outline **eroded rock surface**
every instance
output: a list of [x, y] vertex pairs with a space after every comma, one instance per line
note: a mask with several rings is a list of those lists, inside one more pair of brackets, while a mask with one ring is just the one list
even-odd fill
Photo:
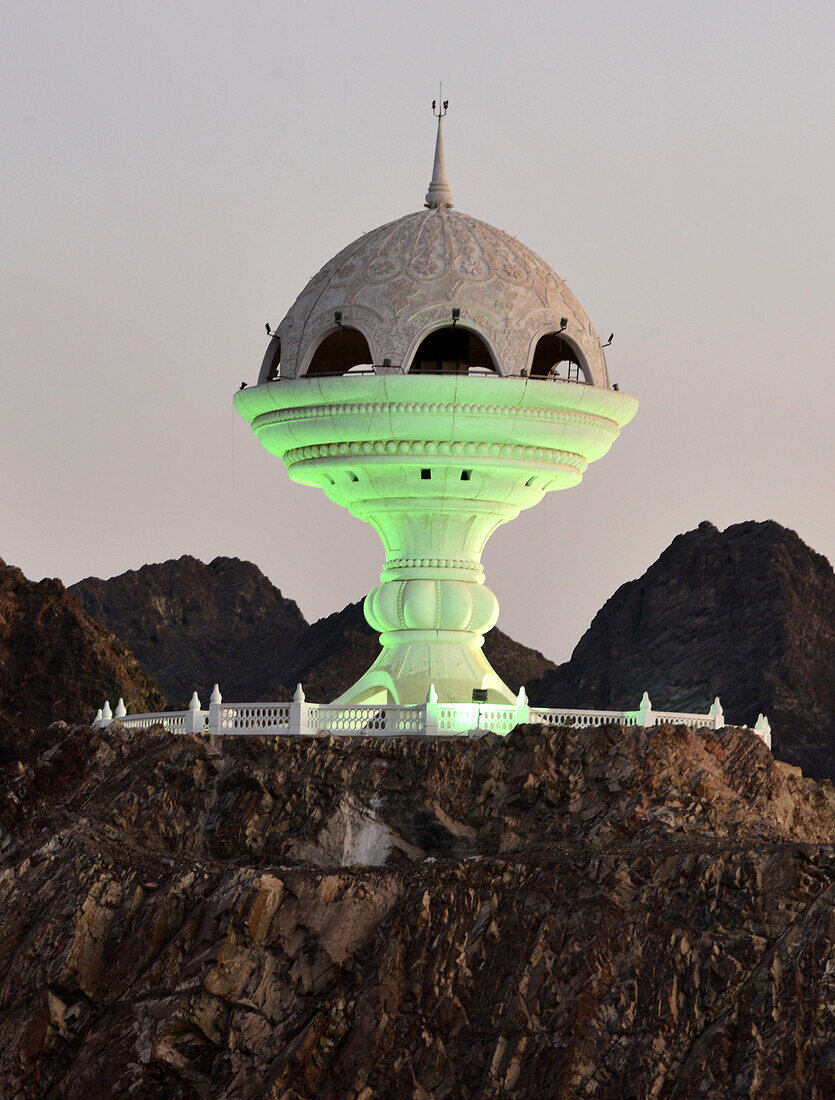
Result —
[[831, 783], [816, 784], [773, 757], [750, 731], [516, 729], [508, 738], [472, 741], [173, 738], [158, 731], [130, 735], [116, 725], [102, 734], [82, 727], [56, 733], [38, 757], [0, 772], [0, 1095], [20, 1097], [450, 1097], [829, 1097], [835, 1090], [835, 962], [835, 800]]

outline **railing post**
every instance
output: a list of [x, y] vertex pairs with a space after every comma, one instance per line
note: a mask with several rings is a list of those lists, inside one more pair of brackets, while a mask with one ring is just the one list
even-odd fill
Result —
[[439, 715], [438, 697], [434, 683], [432, 683], [427, 694], [426, 702], [424, 705], [424, 731], [427, 736], [435, 736], [439, 735], [439, 727], [438, 723]]
[[222, 696], [217, 683], [215, 683], [213, 689], [210, 699], [209, 716], [209, 733], [217, 736], [220, 732], [220, 709], [222, 701]]
[[289, 716], [288, 733], [299, 735], [308, 732], [308, 722], [310, 706], [306, 701], [302, 683], [298, 683], [289, 709]]
[[113, 719], [113, 713], [110, 706], [109, 700], [105, 700], [102, 710], [102, 721], [105, 728]]
[[772, 747], [772, 740], [770, 723], [766, 716], [760, 713], [754, 728], [754, 732], [760, 737], [770, 750]]
[[643, 694], [637, 713], [637, 725], [644, 727], [648, 727], [654, 725], [654, 718], [651, 701], [646, 690]]
[[198, 695], [196, 691], [194, 691], [190, 701], [186, 717], [185, 729], [187, 734], [202, 733], [204, 726], [204, 717]]
[[104, 725], [103, 712], [101, 706], [97, 711], [96, 716], [92, 724], [92, 728], [100, 728]]
[[114, 718], [119, 719], [124, 718], [127, 713], [125, 704], [123, 698], [119, 697], [114, 714]]
[[709, 709], [709, 715], [712, 719], [712, 723], [711, 727], [715, 730], [721, 729], [725, 725], [723, 709], [721, 705], [718, 695]]
[[530, 709], [525, 687], [522, 685], [519, 690], [516, 701], [516, 725], [525, 724], [530, 723]]

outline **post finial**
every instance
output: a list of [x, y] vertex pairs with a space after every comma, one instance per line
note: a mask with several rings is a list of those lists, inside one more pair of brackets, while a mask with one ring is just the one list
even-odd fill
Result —
[[433, 175], [425, 199], [425, 206], [430, 209], [449, 208], [453, 206], [451, 190], [446, 175], [446, 171], [442, 125], [442, 121], [447, 113], [449, 100], [443, 100], [442, 84], [439, 84], [439, 98], [432, 102], [433, 115], [438, 119], [433, 171]]

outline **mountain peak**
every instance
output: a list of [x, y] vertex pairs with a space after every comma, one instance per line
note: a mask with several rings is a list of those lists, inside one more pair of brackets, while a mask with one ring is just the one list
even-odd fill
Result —
[[188, 554], [176, 559], [147, 565], [106, 580], [91, 576], [70, 587], [85, 609], [130, 643], [144, 668], [154, 669], [160, 685], [169, 698], [184, 705], [193, 690], [204, 691], [220, 677], [225, 695], [235, 699], [261, 698], [272, 687], [276, 668], [282, 666], [299, 633], [308, 625], [296, 603], [282, 594], [253, 563], [232, 557], [217, 556], [208, 564]]
[[716, 694], [720, 696], [728, 722], [753, 725], [760, 710], [770, 715], [776, 753], [814, 775], [835, 775], [835, 577], [827, 559], [807, 546], [796, 533], [771, 520], [739, 522], [721, 531], [708, 521], [676, 537], [642, 576], [621, 586], [599, 611], [567, 662], [528, 689], [532, 699], [542, 706], [634, 707], [645, 689], [658, 709], [705, 711]]

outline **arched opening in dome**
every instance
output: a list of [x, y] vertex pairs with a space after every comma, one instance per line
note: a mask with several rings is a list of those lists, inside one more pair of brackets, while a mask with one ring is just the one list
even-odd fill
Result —
[[424, 338], [416, 350], [409, 369], [410, 374], [430, 373], [435, 374], [497, 374], [498, 372], [489, 349], [483, 339], [477, 333], [456, 325], [434, 330]]
[[363, 368], [367, 371], [372, 370], [372, 356], [366, 337], [358, 330], [348, 326], [340, 326], [324, 338], [317, 348], [305, 374], [309, 376], [343, 375], [355, 368]]
[[537, 342], [529, 374], [531, 378], [548, 378], [568, 381], [592, 383], [591, 375], [582, 353], [560, 331], [543, 334]]
[[277, 379], [280, 374], [281, 342], [277, 336], [273, 336], [267, 350], [262, 367], [262, 376], [266, 382]]

